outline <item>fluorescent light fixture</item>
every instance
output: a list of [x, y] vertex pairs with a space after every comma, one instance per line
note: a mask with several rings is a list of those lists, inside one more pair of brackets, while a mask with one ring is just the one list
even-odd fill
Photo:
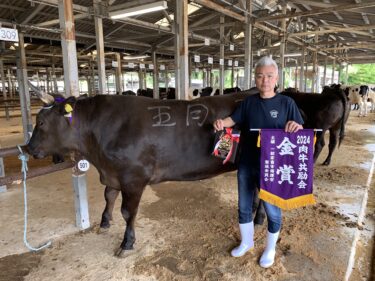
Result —
[[239, 33], [235, 35], [234, 34], [234, 39], [237, 39], [244, 38], [244, 32], [241, 32]]
[[290, 54], [285, 54], [284, 57], [297, 57], [302, 56], [302, 53], [288, 53]]
[[[188, 15], [189, 15], [200, 9], [201, 9], [202, 6], [196, 3], [189, 3], [188, 6]], [[163, 26], [170, 26], [170, 25], [167, 18], [165, 16], [164, 18], [156, 22], [155, 23], [155, 24]], [[173, 14], [169, 14], [170, 19], [173, 20], [174, 20], [174, 14], [172, 13]]]
[[275, 47], [277, 46], [280, 46], [281, 44], [280, 40], [279, 42], [275, 42], [275, 43], [271, 45]]
[[159, 1], [157, 2], [151, 3], [130, 8], [112, 12], [108, 14], [112, 19], [116, 19], [133, 16], [156, 11], [167, 9], [167, 2], [165, 1]]
[[136, 56], [137, 55], [133, 56], [124, 56], [123, 59], [126, 60], [133, 60], [142, 59], [150, 57], [149, 55], [140, 55]]

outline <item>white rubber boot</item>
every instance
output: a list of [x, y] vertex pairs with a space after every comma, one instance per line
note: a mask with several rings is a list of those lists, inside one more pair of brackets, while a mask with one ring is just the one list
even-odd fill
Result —
[[234, 257], [240, 257], [242, 256], [248, 251], [254, 247], [254, 243], [253, 239], [254, 233], [254, 225], [253, 220], [252, 222], [243, 224], [239, 224], [241, 237], [241, 242], [239, 246], [235, 248], [231, 251], [231, 255]]
[[260, 259], [260, 263], [259, 261], [260, 266], [264, 268], [268, 268], [272, 266], [274, 262], [276, 251], [276, 245], [279, 235], [280, 232], [274, 233], [267, 232], [267, 240], [266, 247]]

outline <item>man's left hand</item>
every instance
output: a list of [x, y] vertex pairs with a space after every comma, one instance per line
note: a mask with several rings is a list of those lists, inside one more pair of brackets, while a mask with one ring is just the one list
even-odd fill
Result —
[[303, 129], [303, 126], [299, 124], [294, 121], [288, 121], [286, 124], [285, 128], [285, 132], [293, 133], [299, 131], [297, 130]]

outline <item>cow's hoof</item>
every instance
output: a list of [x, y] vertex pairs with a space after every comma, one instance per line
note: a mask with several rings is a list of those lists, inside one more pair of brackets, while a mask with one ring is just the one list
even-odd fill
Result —
[[327, 166], [331, 165], [330, 164], [330, 162], [326, 161], [324, 161], [322, 165]]
[[131, 250], [134, 248], [130, 249], [124, 249], [121, 247], [119, 247], [115, 253], [115, 256], [119, 258], [123, 258], [126, 257], [129, 252], [129, 250]]
[[102, 221], [100, 224], [100, 228], [106, 228], [106, 229], [110, 228], [110, 224], [109, 221]]
[[103, 234], [109, 232], [109, 227], [105, 228], [99, 227], [96, 232], [98, 233], [96, 234]]

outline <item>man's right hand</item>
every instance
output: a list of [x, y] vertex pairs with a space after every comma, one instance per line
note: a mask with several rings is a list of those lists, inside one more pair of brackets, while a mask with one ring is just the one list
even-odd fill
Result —
[[220, 131], [224, 129], [224, 123], [223, 119], [216, 119], [218, 120], [214, 121], [213, 125], [216, 131]]

